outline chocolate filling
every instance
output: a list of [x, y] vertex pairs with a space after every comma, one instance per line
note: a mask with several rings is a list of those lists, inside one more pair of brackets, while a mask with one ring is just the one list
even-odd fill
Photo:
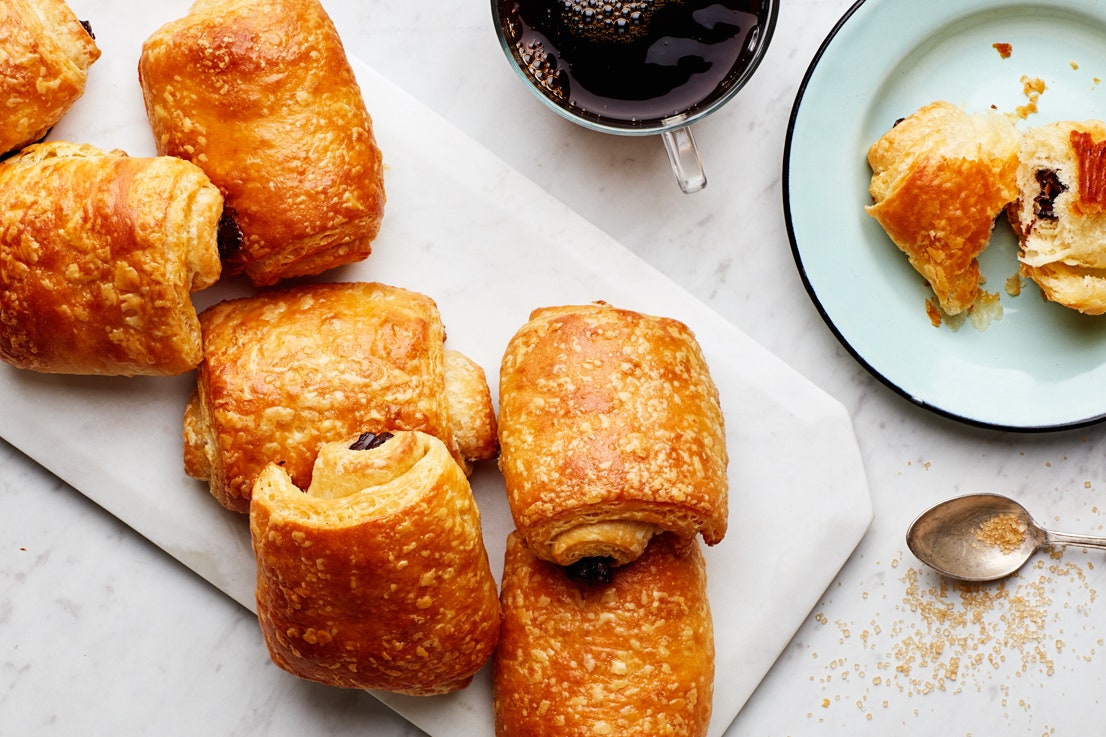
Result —
[[362, 450], [370, 450], [379, 447], [394, 436], [389, 432], [376, 433], [370, 432], [366, 432], [361, 434], [355, 442], [349, 446], [349, 449], [357, 451]]
[[233, 257], [241, 250], [244, 238], [236, 219], [236, 214], [232, 208], [225, 206], [218, 224], [217, 234], [218, 252], [221, 259], [225, 260]]
[[614, 560], [606, 557], [589, 557], [577, 561], [566, 567], [566, 574], [570, 580], [580, 581], [590, 585], [609, 584], [613, 578]]
[[1051, 169], [1041, 169], [1036, 172], [1036, 178], [1040, 188], [1040, 192], [1034, 199], [1034, 214], [1038, 219], [1055, 221], [1059, 218], [1054, 209], [1056, 197], [1067, 190], [1067, 186], [1062, 183], [1056, 171]]

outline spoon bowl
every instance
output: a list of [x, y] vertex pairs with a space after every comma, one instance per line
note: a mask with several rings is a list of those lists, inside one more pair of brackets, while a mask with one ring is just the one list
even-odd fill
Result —
[[922, 513], [911, 525], [907, 534], [907, 544], [912, 553], [921, 561], [946, 577], [969, 582], [982, 582], [998, 580], [1016, 572], [1042, 547], [1053, 545], [1081, 545], [1085, 547], [1106, 549], [1106, 539], [1055, 532], [1040, 526], [1022, 505], [1012, 499], [996, 494], [971, 494], [942, 502]]

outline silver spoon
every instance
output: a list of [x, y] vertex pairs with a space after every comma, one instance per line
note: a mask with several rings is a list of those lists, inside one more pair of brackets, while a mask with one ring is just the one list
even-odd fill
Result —
[[1090, 548], [1106, 549], [1106, 538], [1061, 533], [1045, 529], [1036, 522], [1025, 508], [1012, 499], [997, 494], [972, 494], [943, 502], [922, 513], [908, 529], [907, 544], [912, 553], [921, 561], [947, 577], [972, 582], [994, 581], [1012, 574], [1022, 567], [1039, 548], [1054, 545], [1077, 545]]

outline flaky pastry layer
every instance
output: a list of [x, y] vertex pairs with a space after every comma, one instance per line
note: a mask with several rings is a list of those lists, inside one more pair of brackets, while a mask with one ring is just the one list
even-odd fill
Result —
[[870, 189], [873, 203], [865, 210], [879, 222], [893, 242], [906, 254], [912, 267], [928, 281], [946, 314], [955, 315], [969, 309], [980, 296], [980, 272], [977, 258], [989, 243], [996, 218], [1017, 195], [1015, 176], [1020, 136], [1010, 119], [994, 111], [972, 114], [942, 100], [924, 106], [895, 125], [869, 147], [868, 160], [872, 170]]
[[1024, 134], [1017, 177], [1019, 197], [1007, 210], [1008, 217], [1019, 238], [1021, 273], [1034, 281], [1049, 300], [1084, 313], [1096, 315], [1106, 313], [1106, 212], [1101, 201], [1102, 180], [1106, 172], [1106, 123], [1096, 120], [1061, 121], [1031, 128]]

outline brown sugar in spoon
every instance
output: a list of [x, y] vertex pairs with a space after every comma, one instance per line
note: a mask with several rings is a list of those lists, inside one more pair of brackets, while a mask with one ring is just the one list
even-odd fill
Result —
[[1062, 533], [1049, 530], [1038, 524], [1024, 507], [1010, 498], [995, 494], [971, 494], [942, 502], [922, 513], [911, 525], [907, 534], [907, 544], [912, 553], [921, 561], [946, 577], [971, 582], [981, 582], [997, 580], [1016, 573], [1039, 548], [1057, 545], [1076, 545], [1089, 548], [1106, 549], [1106, 538]]

